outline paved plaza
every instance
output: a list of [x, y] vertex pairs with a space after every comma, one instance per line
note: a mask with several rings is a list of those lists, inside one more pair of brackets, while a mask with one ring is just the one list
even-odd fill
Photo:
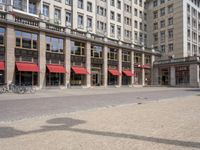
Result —
[[128, 150], [132, 149], [137, 150], [193, 150], [200, 149], [200, 89], [174, 88], [157, 88], [109, 88], [79, 89], [57, 90], [55, 89], [39, 91], [35, 94], [17, 95], [13, 94], [5, 95], [0, 95], [0, 150], [33, 150], [37, 149], [46, 150], [100, 150], [104, 149], [113, 150]]

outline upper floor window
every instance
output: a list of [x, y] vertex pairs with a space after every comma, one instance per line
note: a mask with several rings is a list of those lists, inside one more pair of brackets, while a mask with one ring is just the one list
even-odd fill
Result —
[[154, 0], [153, 2], [153, 6], [156, 7], [158, 4], [158, 0]]
[[114, 48], [108, 48], [108, 59], [111, 60], [118, 60], [118, 50]]
[[117, 2], [117, 8], [120, 9], [121, 9], [121, 1], [119, 0]]
[[16, 47], [31, 49], [37, 49], [37, 45], [38, 35], [33, 33], [19, 31], [15, 31], [16, 39]]
[[0, 0], [0, 3], [5, 4], [6, 4], [6, 0]]
[[87, 2], [87, 11], [92, 12], [92, 3], [91, 2]]
[[4, 45], [4, 41], [5, 33], [5, 29], [0, 27], [0, 45]]
[[165, 2], [165, 0], [160, 0], [160, 4], [166, 3]]
[[63, 43], [63, 39], [53, 37], [47, 36], [46, 37], [46, 50], [48, 51], [60, 53], [63, 53], [63, 48], [64, 50]]
[[55, 7], [54, 14], [54, 19], [57, 20], [61, 20], [61, 10], [56, 8]]
[[78, 8], [84, 9], [83, 8], [83, 0], [78, 0]]
[[169, 5], [168, 8], [168, 13], [172, 13], [173, 11], [173, 5]]
[[29, 0], [29, 13], [33, 14], [37, 14], [37, 9], [36, 2], [30, 2]]
[[82, 56], [85, 55], [85, 43], [75, 41], [71, 41], [71, 54], [74, 55], [78, 55]]
[[110, 0], [111, 6], [115, 6], [115, 0], [111, 0], [111, 2]]
[[68, 5], [72, 5], [72, 0], [65, 0], [65, 4]]
[[130, 51], [122, 51], [122, 61], [125, 62], [130, 62], [131, 60], [131, 55]]
[[66, 15], [66, 26], [71, 26], [72, 18], [71, 12], [68, 12], [67, 10]]
[[164, 16], [165, 14], [165, 8], [161, 8], [160, 11], [160, 16]]
[[43, 15], [47, 17], [49, 17], [49, 6], [44, 4], [43, 7]]
[[78, 15], [78, 27], [80, 28], [81, 27], [82, 29], [83, 25], [83, 16], [82, 15]]
[[91, 56], [94, 58], [102, 58], [103, 48], [102, 46], [96, 45], [91, 45]]

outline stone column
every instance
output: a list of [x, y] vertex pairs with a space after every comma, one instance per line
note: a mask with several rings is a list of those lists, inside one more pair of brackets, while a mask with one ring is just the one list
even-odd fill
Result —
[[152, 85], [159, 85], [159, 79], [158, 81], [159, 77], [159, 67], [158, 66], [154, 66], [152, 70]]
[[40, 70], [39, 75], [39, 87], [42, 88], [46, 86], [45, 83], [46, 85], [46, 79], [45, 81], [46, 77], [46, 36], [44, 32], [40, 32], [39, 35], [39, 50], [38, 48], [39, 54], [39, 59], [38, 61]]
[[70, 86], [70, 82], [71, 68], [71, 55], [70, 42], [70, 38], [66, 37], [64, 40], [64, 48], [65, 58], [64, 65], [65, 63], [65, 68], [67, 72], [65, 75], [65, 85], [68, 89]]
[[200, 87], [200, 81], [199, 77], [200, 79], [199, 70], [200, 69], [199, 64], [192, 64], [189, 66], [189, 70], [190, 74], [189, 73], [190, 77], [190, 86], [193, 87]]
[[108, 49], [107, 45], [104, 45], [103, 56], [103, 74], [104, 78], [103, 79], [103, 83], [104, 87], [107, 87], [108, 73]]
[[154, 80], [153, 82], [154, 79], [153, 80], [154, 75], [154, 64], [153, 66], [155, 59], [155, 55], [152, 55], [151, 58], [151, 67], [150, 65], [151, 69], [151, 85], [155, 84], [154, 83]]
[[175, 70], [175, 66], [171, 66], [170, 69], [170, 86], [176, 86], [176, 79]]
[[86, 75], [86, 85], [87, 87], [91, 87], [91, 43], [87, 41], [86, 46], [86, 67], [89, 74]]
[[142, 53], [142, 86], [145, 86], [145, 69], [143, 67], [145, 64], [145, 55], [146, 54]]
[[[134, 51], [131, 51], [131, 71], [134, 75]], [[134, 76], [132, 76], [131, 79], [131, 85], [134, 85]]]
[[[118, 69], [119, 73], [122, 73], [122, 49], [120, 48], [118, 51], [118, 59], [119, 57], [118, 62]], [[118, 86], [121, 87], [122, 83], [122, 74], [118, 77]]]
[[15, 31], [13, 26], [7, 25], [6, 32], [6, 37], [7, 39], [5, 45], [6, 43], [5, 58], [6, 62], [5, 63], [5, 81], [7, 84], [11, 84], [9, 83], [14, 82], [15, 78], [14, 79], [15, 71], [15, 47], [16, 43], [15, 36]]

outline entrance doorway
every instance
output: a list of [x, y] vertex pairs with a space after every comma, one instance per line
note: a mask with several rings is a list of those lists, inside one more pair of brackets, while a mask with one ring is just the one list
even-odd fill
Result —
[[161, 77], [160, 75], [161, 79], [160, 78], [161, 81], [161, 85], [169, 85], [169, 69], [167, 68], [163, 69], [161, 69]]
[[91, 78], [92, 82], [91, 80], [92, 86], [99, 86], [102, 84], [101, 80], [102, 82], [101, 78], [102, 74], [101, 73], [101, 69], [99, 68], [92, 68], [92, 73]]

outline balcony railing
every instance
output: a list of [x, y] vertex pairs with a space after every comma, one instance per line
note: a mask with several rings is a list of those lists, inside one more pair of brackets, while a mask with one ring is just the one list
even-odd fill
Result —
[[38, 27], [39, 25], [39, 21], [29, 19], [16, 16], [15, 18], [15, 22], [22, 24], [33, 26], [34, 26]]

